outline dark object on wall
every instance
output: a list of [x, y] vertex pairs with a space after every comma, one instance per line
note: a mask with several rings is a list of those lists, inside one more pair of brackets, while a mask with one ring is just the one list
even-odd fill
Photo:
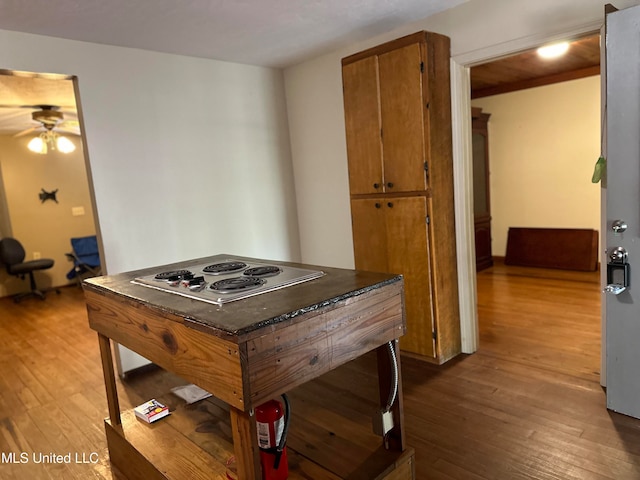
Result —
[[[37, 270], [44, 270], [53, 267], [54, 263], [54, 259], [40, 259], [25, 262], [25, 251], [20, 242], [13, 238], [5, 237], [0, 242], [0, 262], [4, 264], [7, 271], [10, 274], [24, 279], [27, 274], [29, 277], [31, 291], [16, 295], [12, 298], [17, 303], [25, 297], [34, 295], [44, 300], [45, 293], [37, 288], [33, 272]], [[56, 290], [57, 294], [60, 291]]]
[[71, 238], [72, 252], [65, 254], [69, 260], [74, 261], [74, 266], [66, 275], [69, 280], [76, 279], [80, 285], [82, 278], [97, 276], [101, 275], [101, 264], [96, 235], [83, 237]]
[[58, 191], [58, 189], [55, 190], [51, 192], [48, 192], [43, 189], [42, 188], [40, 194], [39, 192], [39, 197], [41, 201], [41, 203], [43, 203], [47, 200], [53, 200], [57, 203], [59, 203], [57, 200], [56, 195]]
[[509, 228], [505, 264], [512, 265], [585, 271], [596, 271], [598, 262], [598, 231], [591, 229], [565, 229], [543, 228]]
[[474, 213], [475, 247], [476, 259], [476, 272], [493, 266], [491, 228], [490, 191], [489, 174], [488, 123], [490, 114], [482, 112], [481, 108], [473, 108], [472, 109], [472, 143], [473, 177]]

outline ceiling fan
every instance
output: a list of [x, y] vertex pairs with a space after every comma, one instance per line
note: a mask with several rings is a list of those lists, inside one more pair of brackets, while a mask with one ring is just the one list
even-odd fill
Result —
[[32, 120], [41, 124], [39, 125], [30, 127], [15, 134], [14, 137], [20, 137], [40, 129], [44, 129], [46, 131], [50, 131], [54, 130], [63, 132], [72, 135], [79, 135], [78, 127], [79, 123], [77, 119], [65, 119], [64, 114], [61, 110], [61, 106], [49, 105], [24, 105], [19, 108], [26, 108], [35, 109], [31, 114]]
[[[31, 119], [39, 124], [22, 130], [12, 136], [19, 137], [35, 132], [42, 132], [28, 143], [28, 149], [34, 152], [44, 154], [51, 150], [58, 150], [64, 153], [70, 153], [75, 150], [75, 145], [66, 137], [59, 134], [62, 133], [69, 135], [80, 136], [78, 119], [65, 119], [65, 115], [61, 110], [61, 106], [49, 105], [23, 105], [17, 106], [1, 105], [0, 107], [17, 109], [24, 108], [34, 109], [31, 113]], [[75, 111], [70, 111], [67, 115], [75, 116]]]

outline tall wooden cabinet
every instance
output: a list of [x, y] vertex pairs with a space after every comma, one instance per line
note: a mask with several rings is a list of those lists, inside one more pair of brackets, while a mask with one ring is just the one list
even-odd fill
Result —
[[344, 58], [342, 62], [344, 100], [355, 263], [357, 269], [403, 274], [405, 279], [405, 299], [408, 333], [399, 341], [402, 350], [442, 363], [461, 352], [454, 220], [449, 57], [449, 38], [429, 32], [419, 32]]
[[472, 114], [473, 184], [474, 200], [474, 220], [476, 263], [476, 270], [480, 271], [493, 265], [491, 227], [490, 194], [489, 163], [488, 136], [488, 122], [491, 114], [481, 112], [482, 108], [472, 107]]

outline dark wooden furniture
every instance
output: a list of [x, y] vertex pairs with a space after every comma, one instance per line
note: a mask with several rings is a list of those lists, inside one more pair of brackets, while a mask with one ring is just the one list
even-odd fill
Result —
[[550, 268], [584, 271], [596, 271], [598, 263], [598, 231], [591, 229], [532, 228], [518, 228], [510, 227], [508, 233], [508, 237], [505, 264], [510, 265]]
[[341, 59], [355, 264], [358, 270], [400, 273], [404, 276], [406, 293], [407, 333], [400, 341], [401, 350], [441, 364], [461, 352], [454, 217], [449, 54], [450, 45], [448, 37], [428, 32], [419, 32]]
[[[205, 448], [176, 433], [176, 421], [151, 425], [141, 424], [130, 412], [120, 415], [110, 344], [110, 338], [137, 352], [162, 367], [210, 392], [229, 406], [233, 446], [240, 480], [261, 479], [255, 422], [250, 413], [254, 407], [372, 350], [378, 349], [380, 402], [386, 402], [391, 380], [387, 348], [388, 341], [397, 349], [397, 340], [405, 331], [402, 278], [396, 275], [370, 273], [322, 267], [326, 275], [316, 280], [219, 306], [166, 293], [131, 283], [132, 278], [208, 262], [216, 263], [230, 256], [220, 255], [189, 262], [86, 280], [84, 284], [90, 327], [98, 332], [110, 416], [105, 423], [111, 462], [130, 479], [161, 479], [186, 478], [224, 478], [225, 461], [229, 456], [229, 446], [213, 437]], [[385, 439], [384, 454], [372, 452], [380, 461], [353, 466], [348, 478], [413, 480], [413, 451], [405, 447], [403, 424], [401, 377], [398, 398], [393, 408], [394, 426]], [[316, 465], [314, 471], [323, 473], [319, 478], [340, 479], [321, 465]], [[293, 465], [290, 479], [309, 478]], [[281, 265], [306, 266], [282, 262], [268, 262]]]
[[473, 188], [474, 200], [474, 223], [475, 237], [476, 271], [480, 271], [493, 265], [491, 227], [490, 189], [488, 135], [488, 122], [491, 114], [481, 112], [482, 108], [472, 107]]

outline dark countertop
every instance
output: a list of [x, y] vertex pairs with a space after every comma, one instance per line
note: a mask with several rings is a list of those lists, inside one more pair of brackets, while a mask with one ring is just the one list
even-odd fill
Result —
[[[402, 281], [402, 275], [376, 273], [254, 258], [243, 257], [227, 254], [220, 254], [214, 256], [185, 261], [117, 274], [87, 279], [82, 283], [85, 289], [105, 294], [112, 294], [141, 303], [150, 308], [177, 315], [196, 328], [207, 330], [220, 336], [243, 336], [260, 329], [313, 312], [386, 285]], [[215, 263], [229, 258], [233, 258], [248, 262], [256, 262], [318, 270], [322, 270], [326, 274], [317, 279], [221, 305], [217, 305], [168, 293], [131, 283], [134, 278], [172, 269], [187, 268], [206, 262]]]

